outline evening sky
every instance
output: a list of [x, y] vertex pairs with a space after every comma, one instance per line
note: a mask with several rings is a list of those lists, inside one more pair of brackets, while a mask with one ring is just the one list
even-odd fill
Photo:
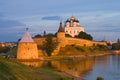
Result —
[[59, 22], [62, 21], [64, 27], [64, 24], [65, 20], [69, 18], [73, 15], [74, 16], [80, 21], [80, 25], [85, 27], [85, 32], [86, 32], [90, 34], [94, 37], [94, 40], [101, 40], [105, 37], [108, 41], [116, 41], [119, 37], [120, 39], [120, 0], [0, 0], [0, 41], [16, 41], [20, 38], [21, 38], [25, 31], [25, 27], [26, 29], [28, 27], [31, 34], [33, 36], [37, 34], [39, 34], [43, 35], [44, 30], [48, 33], [53, 33], [57, 32], [59, 26]]

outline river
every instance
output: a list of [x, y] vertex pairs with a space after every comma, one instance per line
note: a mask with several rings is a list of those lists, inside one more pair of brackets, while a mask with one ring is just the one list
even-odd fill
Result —
[[37, 66], [44, 67], [49, 67], [57, 70], [61, 72], [64, 72], [72, 76], [79, 78], [83, 80], [97, 80], [95, 79], [99, 76], [104, 78], [104, 80], [120, 80], [120, 55], [106, 55], [108, 56], [95, 57], [89, 58], [78, 60], [79, 59], [73, 60], [69, 60], [53, 61], [48, 61], [32, 62], [24, 62], [24, 64]]

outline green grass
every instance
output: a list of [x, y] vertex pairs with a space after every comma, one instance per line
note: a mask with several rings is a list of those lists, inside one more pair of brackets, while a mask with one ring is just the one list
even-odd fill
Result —
[[71, 80], [71, 78], [65, 76], [61, 74], [62, 75], [58, 74], [58, 72], [49, 68], [38, 67], [28, 66], [21, 64], [21, 63], [14, 60], [8, 59], [1, 57], [0, 58], [0, 80]]

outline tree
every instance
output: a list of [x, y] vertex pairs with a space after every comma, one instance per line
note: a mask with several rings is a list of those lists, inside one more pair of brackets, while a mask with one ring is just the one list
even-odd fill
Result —
[[36, 38], [43, 37], [39, 34], [38, 34], [33, 37]]
[[75, 37], [85, 39], [89, 40], [93, 40], [93, 37], [89, 34], [88, 34], [85, 32], [81, 31], [78, 35], [78, 36]]
[[103, 80], [105, 79], [101, 77], [97, 77], [96, 80]]
[[67, 34], [64, 35], [67, 37], [73, 37], [71, 35]]
[[55, 45], [52, 40], [53, 35], [52, 34], [48, 34], [47, 36], [46, 34], [46, 39], [44, 45], [44, 47], [48, 56], [51, 56], [51, 54], [53, 51], [55, 47]]
[[0, 53], [6, 53], [11, 50], [10, 49], [9, 47], [4, 47], [0, 46]]
[[112, 44], [112, 50], [120, 50], [120, 44], [119, 43], [116, 43]]

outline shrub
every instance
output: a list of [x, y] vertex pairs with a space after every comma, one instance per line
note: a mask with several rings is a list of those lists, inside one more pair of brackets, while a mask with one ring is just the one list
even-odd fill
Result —
[[52, 34], [48, 34], [47, 36], [46, 34], [46, 39], [44, 45], [44, 47], [48, 56], [51, 56], [51, 54], [53, 51], [55, 47], [55, 45], [52, 40], [53, 35]]
[[120, 50], [120, 44], [116, 43], [112, 44], [112, 50]]
[[88, 34], [85, 32], [81, 32], [77, 35], [79, 36], [74, 36], [76, 37], [89, 40], [93, 40], [93, 37], [89, 34]]
[[97, 77], [96, 80], [103, 80], [105, 79], [101, 77]]

